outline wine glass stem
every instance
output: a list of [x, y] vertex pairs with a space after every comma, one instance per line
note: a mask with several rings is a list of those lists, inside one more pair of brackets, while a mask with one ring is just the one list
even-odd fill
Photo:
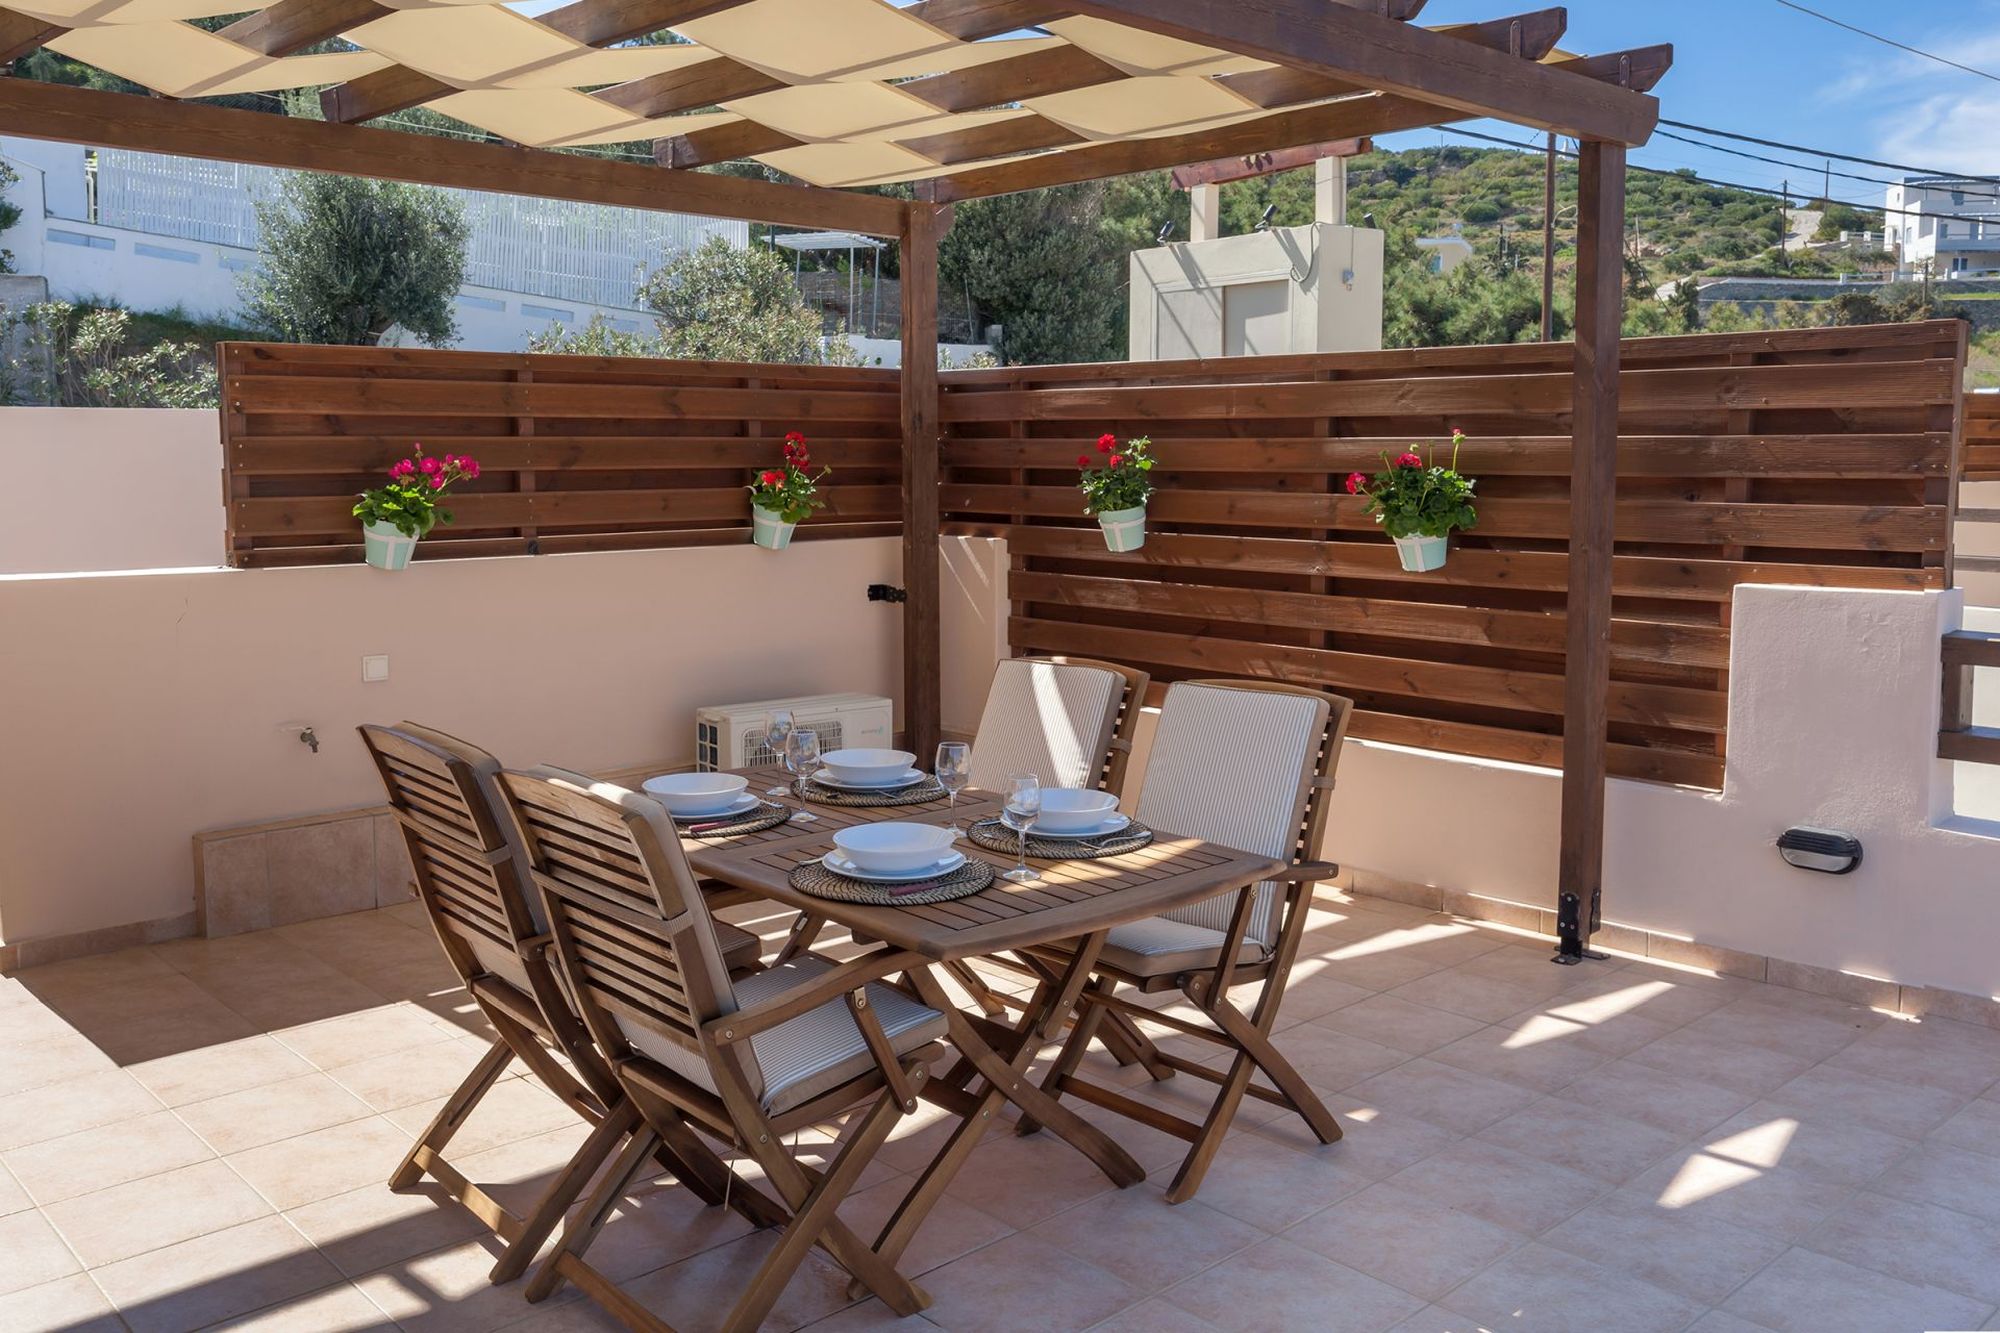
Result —
[[1026, 872], [1026, 844], [1028, 833], [1027, 827], [1019, 829], [1019, 844], [1020, 850], [1017, 865], [1017, 872]]
[[960, 832], [955, 819], [955, 791], [947, 790], [948, 804], [948, 829], [955, 839]]

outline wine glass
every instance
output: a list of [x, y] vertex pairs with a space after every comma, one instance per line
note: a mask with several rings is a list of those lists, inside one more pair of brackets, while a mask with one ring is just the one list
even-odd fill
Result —
[[971, 747], [968, 743], [948, 741], [938, 744], [934, 767], [935, 778], [948, 795], [949, 830], [955, 840], [962, 834], [955, 820], [955, 796], [968, 785], [970, 776]]
[[799, 811], [792, 816], [792, 822], [813, 822], [818, 817], [806, 809], [804, 801], [804, 784], [816, 774], [821, 765], [819, 737], [815, 730], [794, 728], [787, 738], [784, 751], [784, 763], [788, 772], [792, 774], [800, 801]]
[[[794, 719], [791, 711], [780, 709], [769, 713], [765, 720], [764, 736], [774, 757], [779, 763], [783, 763], [787, 741], [794, 728]], [[767, 789], [765, 795], [782, 796], [787, 792], [786, 785], [780, 784]]]
[[1031, 882], [1041, 879], [1041, 873], [1026, 864], [1026, 846], [1028, 833], [1039, 817], [1041, 805], [1041, 789], [1038, 776], [1032, 774], [1014, 774], [1007, 779], [1002, 818], [1003, 824], [1019, 833], [1020, 853], [1016, 869], [1004, 873], [1004, 879], [1015, 882]]

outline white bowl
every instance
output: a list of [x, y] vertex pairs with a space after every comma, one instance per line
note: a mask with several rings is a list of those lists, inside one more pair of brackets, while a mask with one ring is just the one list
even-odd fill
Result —
[[822, 763], [827, 774], [838, 781], [851, 784], [889, 783], [904, 775], [914, 763], [915, 757], [912, 753], [886, 749], [849, 748], [835, 750], [822, 755]]
[[1118, 799], [1116, 795], [1102, 791], [1059, 788], [1043, 788], [1041, 792], [1041, 810], [1036, 822], [1036, 828], [1049, 833], [1071, 832], [1097, 827], [1117, 811]]
[[719, 812], [737, 800], [748, 786], [746, 777], [723, 773], [697, 772], [666, 774], [647, 779], [642, 785], [645, 793], [657, 800], [672, 814], [678, 816], [695, 816]]
[[918, 870], [936, 864], [951, 850], [954, 839], [949, 829], [939, 826], [897, 822], [879, 822], [842, 829], [834, 834], [833, 841], [840, 852], [865, 872], [894, 873]]

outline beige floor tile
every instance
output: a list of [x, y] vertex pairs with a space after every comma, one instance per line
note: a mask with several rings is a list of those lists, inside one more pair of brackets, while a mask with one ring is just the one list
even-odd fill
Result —
[[208, 1234], [270, 1214], [274, 1209], [222, 1161], [208, 1161], [49, 1206], [44, 1212], [86, 1264], [94, 1268]]
[[385, 1186], [389, 1167], [384, 1167], [379, 1181], [286, 1211], [285, 1217], [346, 1275], [353, 1277], [482, 1235], [485, 1225], [449, 1197], [442, 1186], [428, 1179], [406, 1190], [394, 1191]]
[[178, 1107], [177, 1114], [220, 1153], [226, 1156], [369, 1116], [370, 1108], [323, 1073], [309, 1074]]
[[[1269, 1233], [1278, 1231], [1364, 1188], [1378, 1177], [1360, 1169], [1352, 1135], [1335, 1144], [1302, 1151], [1281, 1144], [1257, 1133], [1232, 1133], [1211, 1163], [1199, 1189], [1198, 1202]], [[1171, 1178], [1170, 1174], [1154, 1176], [1159, 1182]]]
[[1139, 1303], [1092, 1327], [1090, 1333], [1213, 1333], [1217, 1326], [1173, 1305], [1164, 1299], [1156, 1297]]
[[324, 1128], [229, 1156], [226, 1162], [277, 1209], [287, 1210], [386, 1179], [409, 1149], [411, 1140], [400, 1128], [377, 1116]]
[[1630, 1053], [1628, 1060], [1667, 1072], [1754, 1096], [1765, 1095], [1812, 1068], [1814, 1062], [1809, 1057], [1739, 1041], [1689, 1027], [1677, 1030]]
[[1284, 1239], [1427, 1300], [1434, 1300], [1527, 1241], [1530, 1237], [1402, 1187], [1393, 1179], [1364, 1190], [1286, 1230]]
[[1384, 1330], [1421, 1308], [1424, 1303], [1407, 1292], [1276, 1236], [1224, 1262], [1188, 1278], [1163, 1293], [1167, 1301], [1220, 1327], [1254, 1332], [1300, 1329]]
[[112, 1069], [43, 1086], [0, 1098], [0, 1153], [159, 1111], [160, 1102], [126, 1071]]
[[1374, 989], [1316, 967], [1313, 959], [1297, 964], [1280, 1003], [1278, 1023], [1280, 1027], [1326, 1015], [1376, 994]]
[[1771, 1169], [1697, 1151], [1683, 1151], [1672, 1156], [1632, 1180], [1626, 1190], [1650, 1198], [1656, 1205], [1698, 1219], [1716, 1219], [1795, 1242], [1851, 1198], [1852, 1188], [1781, 1168]]
[[1560, 1090], [1556, 1096], [1648, 1123], [1687, 1139], [1729, 1119], [1754, 1101], [1754, 1097], [1709, 1083], [1696, 1076], [1679, 1075], [1626, 1059], [1599, 1066]]
[[486, 1053], [483, 1048], [465, 1040], [422, 1045], [339, 1066], [329, 1076], [376, 1111], [387, 1111], [420, 1102], [446, 1097], [458, 1087]]
[[1920, 1084], [1890, 1081], [1821, 1065], [1772, 1091], [1766, 1099], [1772, 1109], [1804, 1120], [1848, 1118], [1905, 1138], [1917, 1140], [1939, 1126], [1962, 1108], [1968, 1099], [1961, 1094]]
[[624, 1282], [746, 1236], [756, 1229], [733, 1208], [707, 1206], [679, 1184], [669, 1181], [651, 1183], [627, 1194], [588, 1250], [588, 1262], [613, 1281]]
[[1137, 1303], [1148, 1293], [1029, 1232], [1002, 1239], [925, 1275], [921, 1283], [934, 1299], [924, 1318], [956, 1333], [1011, 1333], [1020, 1329], [1085, 1328]]
[[96, 1284], [87, 1274], [77, 1273], [70, 1276], [0, 1295], [0, 1327], [15, 1333], [125, 1333], [125, 1328]]
[[1965, 1151], [1936, 1142], [1921, 1145], [1871, 1181], [1870, 1190], [1911, 1202], [1935, 1204], [2000, 1224], [2000, 1157]]
[[8, 1169], [37, 1202], [44, 1206], [213, 1158], [215, 1154], [170, 1111], [158, 1108], [153, 1114], [98, 1127], [12, 1151], [3, 1157]]
[[307, 1025], [379, 1008], [392, 998], [385, 992], [325, 966], [308, 956], [299, 974], [265, 978], [224, 975], [203, 979], [199, 982], [208, 993], [262, 1029], [269, 1030]]
[[280, 1301], [263, 1309], [214, 1325], [215, 1332], [253, 1330], [257, 1333], [360, 1333], [364, 1330], [392, 1330], [396, 1326], [359, 1289], [348, 1283], [342, 1283], [313, 1292]]
[[282, 1218], [266, 1217], [94, 1269], [93, 1275], [135, 1333], [181, 1333], [256, 1310], [324, 1287], [339, 1280], [339, 1272]]
[[[625, 1284], [628, 1294], [681, 1333], [706, 1333], [720, 1327], [776, 1241], [776, 1232], [759, 1232], [719, 1246]], [[848, 1274], [816, 1251], [800, 1266], [762, 1326], [773, 1331], [801, 1328], [843, 1310], [848, 1304]]]
[[116, 1062], [86, 1037], [72, 1032], [11, 1041], [0, 1038], [0, 1096], [6, 1096], [117, 1069]]
[[1599, 1200], [1539, 1237], [1540, 1242], [1708, 1305], [1722, 1300], [1752, 1274], [1787, 1250], [1786, 1241], [1687, 1210], [1664, 1209], [1648, 1195], [1622, 1190]]
[[1873, 1180], [1912, 1151], [1912, 1141], [1857, 1122], [1818, 1115], [1807, 1119], [1792, 1115], [1762, 1101], [1697, 1138], [1696, 1143], [1708, 1154], [1762, 1168], [1777, 1167], [1836, 1184], [1859, 1185]]
[[1729, 1298], [1720, 1308], [1782, 1333], [1881, 1333], [1885, 1330], [1960, 1329], [1977, 1326], [1991, 1310], [1987, 1304], [1935, 1288], [1909, 1283], [1874, 1271], [1800, 1249], [1793, 1249], [1765, 1268]]
[[323, 1070], [442, 1040], [448, 1036], [438, 1026], [430, 1013], [416, 1004], [399, 1002], [299, 1027], [281, 1029], [273, 1034], [286, 1046]]
[[[452, 1160], [563, 1128], [577, 1122], [576, 1114], [533, 1081], [509, 1078], [491, 1088], [447, 1146], [447, 1154]], [[385, 1117], [414, 1138], [424, 1130], [442, 1107], [445, 1098], [435, 1098], [387, 1112]]]
[[[489, 1236], [463, 1242], [392, 1265], [355, 1280], [355, 1285], [382, 1311], [410, 1333], [481, 1333], [551, 1311], [527, 1306], [523, 1298], [524, 1281], [495, 1286], [488, 1278], [501, 1244]], [[579, 1299], [575, 1287], [567, 1285], [549, 1301], [568, 1304]]]
[[1859, 1038], [1828, 1061], [1829, 1067], [1861, 1073], [1894, 1082], [1913, 1082], [1975, 1097], [2000, 1082], [2000, 1042], [1988, 1039], [1997, 1035], [1941, 1021], [1919, 1025], [1902, 1022], [1886, 1023]]
[[1483, 1129], [1476, 1137], [1538, 1159], [1572, 1169], [1614, 1185], [1630, 1179], [1680, 1146], [1684, 1139], [1668, 1131], [1575, 1102], [1551, 1096]]
[[41, 1214], [32, 1210], [15, 1213], [0, 1219], [0, 1254], [7, 1257], [0, 1265], [0, 1294], [40, 1285], [79, 1271], [82, 1266], [66, 1242]]
[[1929, 1133], [1929, 1140], [1968, 1151], [2000, 1156], [2000, 1100], [1984, 1098], [1973, 1101]]
[[[899, 1269], [911, 1276], [923, 1274], [1010, 1234], [1015, 1229], [948, 1193], [933, 1209], [898, 1262]], [[873, 1243], [914, 1184], [913, 1177], [899, 1177], [851, 1194], [839, 1208], [841, 1219], [865, 1241]]]
[[1443, 1064], [1425, 1057], [1416, 1059], [1345, 1090], [1348, 1097], [1405, 1113], [1458, 1133], [1470, 1135], [1540, 1100], [1536, 1092], [1528, 1088]]
[[1719, 1310], [1711, 1310], [1688, 1328], [1687, 1333], [1768, 1333], [1768, 1326], [1756, 1324]]
[[1992, 1305], [2000, 1305], [2000, 1225], [1930, 1204], [1902, 1201], [1864, 1190], [1857, 1193], [1800, 1243], [1804, 1248], [1915, 1283], [1941, 1288]]
[[1532, 1235], [1559, 1223], [1605, 1193], [1610, 1188], [1600, 1180], [1488, 1143], [1465, 1139], [1388, 1178], [1387, 1186], [1410, 1190], [1495, 1224]]
[[1371, 993], [1396, 988], [1445, 969], [1450, 964], [1419, 956], [1398, 947], [1392, 935], [1344, 942], [1317, 957], [1318, 967], [1308, 982], [1333, 981]]
[[1200, 1198], [1177, 1205], [1167, 1203], [1163, 1189], [1150, 1182], [1100, 1196], [1037, 1224], [1029, 1233], [1143, 1290], [1160, 1290], [1193, 1272], [1221, 1261], [1265, 1238], [1265, 1231], [1207, 1206]]
[[1386, 992], [1402, 999], [1434, 1007], [1487, 1023], [1496, 1022], [1535, 1005], [1546, 997], [1539, 989], [1509, 979], [1472, 972], [1462, 965], [1420, 976]]
[[33, 1206], [33, 1202], [27, 1192], [14, 1178], [4, 1165], [0, 1165], [0, 1217], [6, 1217]]
[[162, 1103], [172, 1107], [208, 1100], [310, 1074], [314, 1067], [269, 1036], [262, 1033], [239, 1040], [188, 1051], [132, 1066], [128, 1073]]
[[1835, 1005], [1834, 1009], [1809, 1012], [1790, 1006], [1770, 1004], [1759, 997], [1737, 1001], [1688, 1025], [1688, 1030], [1796, 1055], [1816, 1061], [1835, 1056], [1870, 1033], [1882, 1020], [1864, 1008]]
[[1429, 1006], [1417, 1004], [1392, 994], [1376, 994], [1334, 1010], [1310, 1021], [1322, 1026], [1398, 1049], [1412, 1055], [1422, 1055], [1479, 1030], [1480, 1021]]
[[1627, 1274], [1545, 1246], [1532, 1244], [1514, 1252], [1458, 1288], [1439, 1303], [1447, 1308], [1518, 1333], [1666, 1333], [1681, 1330], [1704, 1310], [1701, 1305], [1651, 1285]]
[[[1407, 1062], [1412, 1056], [1396, 1048], [1311, 1023], [1296, 1025], [1274, 1034], [1272, 1040], [1280, 1055], [1291, 1063], [1308, 1085], [1324, 1093], [1336, 1092]], [[1218, 1069], [1227, 1067], [1235, 1059], [1234, 1052], [1211, 1047], [1203, 1063]], [[1269, 1079], [1260, 1072], [1256, 1076], [1257, 1081], [1269, 1087]]]
[[1023, 1138], [1010, 1135], [994, 1135], [974, 1150], [948, 1188], [949, 1193], [1014, 1228], [1026, 1228], [1057, 1212], [1115, 1188], [1092, 1162], [1062, 1141], [1045, 1133]]
[[1608, 1061], [1611, 1056], [1586, 1044], [1589, 1028], [1579, 1024], [1540, 1014], [1493, 1025], [1432, 1051], [1428, 1059], [1461, 1069], [1546, 1092], [1557, 1090]]
[[[485, 1191], [515, 1213], [523, 1215], [537, 1205], [554, 1179], [579, 1150], [588, 1135], [588, 1127], [573, 1118], [570, 1123], [555, 1130], [495, 1147], [475, 1154], [463, 1154], [450, 1159], [471, 1180], [480, 1184]], [[740, 1155], [737, 1168], [747, 1178], [755, 1178], [754, 1173], [743, 1166]]]

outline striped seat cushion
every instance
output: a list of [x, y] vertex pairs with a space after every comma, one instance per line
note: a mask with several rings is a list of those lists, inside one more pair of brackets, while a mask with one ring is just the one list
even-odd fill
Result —
[[[767, 1112], [779, 1115], [870, 1070], [876, 1064], [843, 998], [837, 998], [749, 1038], [763, 1085], [755, 1090]], [[869, 1002], [896, 1052], [903, 1055], [945, 1035], [945, 1016], [884, 985], [868, 984]], [[778, 997], [828, 971], [834, 964], [810, 957], [794, 960], [733, 983], [738, 1008], [749, 1008]], [[716, 1089], [713, 1075], [700, 1055], [621, 1017], [619, 1024], [634, 1048], [713, 1093]]]
[[1035, 773], [1045, 787], [1096, 788], [1123, 687], [1123, 680], [1113, 672], [1094, 667], [1015, 659], [999, 663], [972, 748], [971, 785], [989, 791], [1003, 791], [1006, 778], [1015, 773]]
[[[1306, 768], [1315, 761], [1330, 707], [1324, 701], [1299, 695], [1178, 682], [1170, 687], [1162, 708], [1137, 807], [1137, 819], [1150, 826], [1269, 856], [1289, 858], [1295, 853], [1302, 819]], [[1167, 919], [1226, 933], [1237, 901], [1234, 891], [1165, 914]], [[1275, 942], [1277, 885], [1269, 880], [1256, 886], [1257, 899], [1246, 937], [1268, 947]]]
[[[1109, 930], [1099, 962], [1136, 977], [1169, 976], [1218, 964], [1227, 932], [1158, 915]], [[1256, 963], [1262, 956], [1264, 945], [1247, 938], [1239, 948], [1237, 962], [1244, 964]]]

